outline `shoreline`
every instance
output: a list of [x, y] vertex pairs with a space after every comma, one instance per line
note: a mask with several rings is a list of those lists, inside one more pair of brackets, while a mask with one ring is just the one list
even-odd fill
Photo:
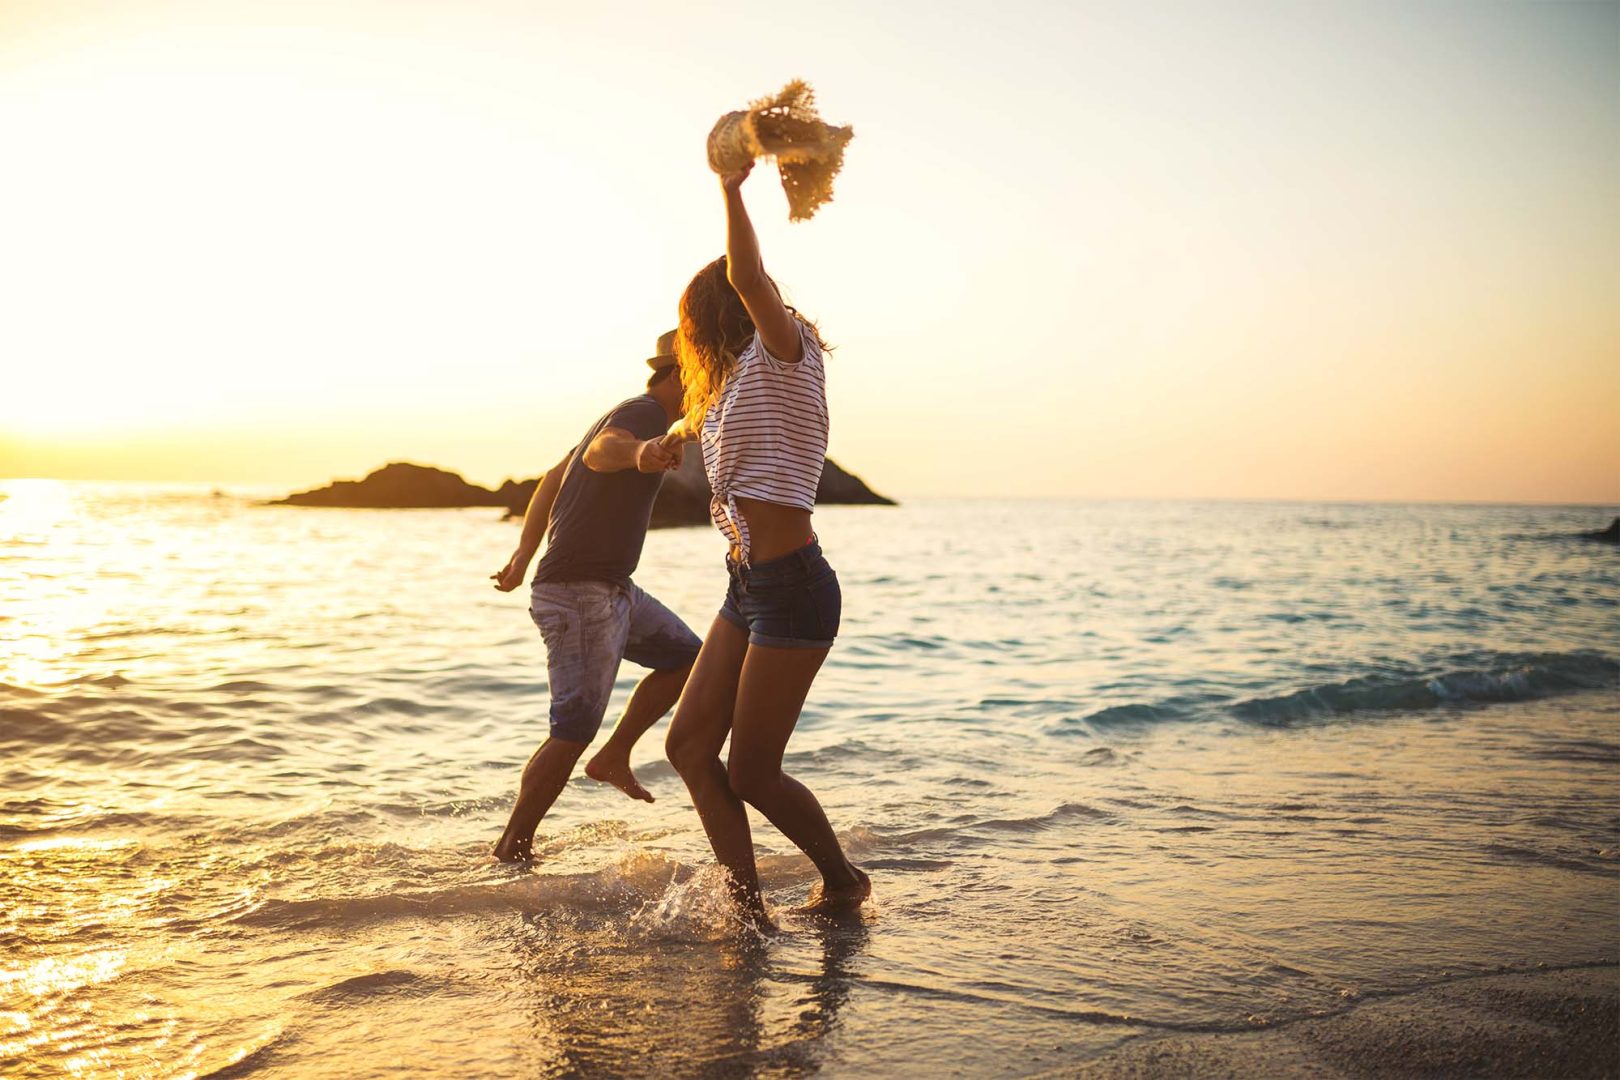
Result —
[[1367, 998], [1338, 1012], [1295, 1019], [1249, 1031], [1147, 1033], [1133, 1037], [1105, 1051], [1033, 1075], [1046, 1080], [1208, 1080], [1260, 1076], [1283, 1078], [1510, 1077], [1620, 1077], [1620, 964], [1602, 963], [1575, 967], [1472, 976]]

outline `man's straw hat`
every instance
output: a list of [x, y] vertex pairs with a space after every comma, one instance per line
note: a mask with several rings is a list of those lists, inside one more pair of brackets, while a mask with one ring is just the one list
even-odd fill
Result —
[[651, 357], [646, 360], [647, 365], [655, 371], [675, 365], [677, 361], [674, 351], [677, 331], [671, 330], [660, 336], [656, 344], [657, 355]]

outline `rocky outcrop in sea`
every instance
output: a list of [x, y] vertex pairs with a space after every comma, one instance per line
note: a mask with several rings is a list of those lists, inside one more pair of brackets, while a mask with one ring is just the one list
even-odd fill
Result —
[[396, 461], [374, 471], [359, 481], [337, 480], [323, 487], [290, 495], [272, 504], [320, 507], [399, 509], [414, 508], [452, 508], [507, 505], [498, 493], [466, 481], [456, 472]]
[[1616, 517], [1606, 529], [1578, 534], [1580, 538], [1607, 544], [1620, 544], [1620, 517]]
[[[293, 494], [273, 502], [277, 505], [347, 508], [415, 508], [504, 507], [508, 517], [521, 517], [540, 479], [506, 480], [494, 491], [469, 482], [455, 472], [395, 461], [357, 481], [335, 481], [323, 487]], [[707, 524], [710, 491], [697, 449], [690, 447], [680, 468], [667, 475], [654, 506], [651, 524], [654, 528]], [[818, 487], [817, 503], [829, 505], [893, 505], [895, 501], [875, 492], [859, 478], [828, 459]]]

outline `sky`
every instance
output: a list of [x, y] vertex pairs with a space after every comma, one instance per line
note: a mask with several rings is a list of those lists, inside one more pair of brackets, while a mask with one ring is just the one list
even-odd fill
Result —
[[1437, 2], [1089, 3], [552, 4], [469, 0], [0, 2], [0, 477], [186, 481], [305, 488], [403, 459], [450, 468], [481, 484], [540, 474], [609, 406], [640, 391], [651, 349], [692, 273], [723, 250], [723, 206], [703, 149], [717, 117], [800, 76], [815, 86], [824, 117], [856, 130], [833, 201], [809, 222], [792, 224], [769, 168], [746, 186], [767, 267], [830, 342], [831, 457], [894, 495], [1617, 502], [1620, 491], [1620, 3]]

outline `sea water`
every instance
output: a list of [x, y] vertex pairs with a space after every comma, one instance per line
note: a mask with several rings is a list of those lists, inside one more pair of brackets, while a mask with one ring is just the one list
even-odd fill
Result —
[[[1358, 999], [1483, 972], [1616, 961], [1620, 948], [1620, 552], [1572, 535], [1605, 524], [1612, 507], [956, 501], [818, 511], [816, 527], [844, 586], [844, 626], [790, 744], [785, 766], [813, 790], [876, 891], [860, 919], [821, 924], [791, 913], [815, 879], [806, 860], [756, 816], [763, 882], [780, 927], [760, 936], [733, 920], [699, 825], [654, 728], [634, 758], [655, 805], [577, 777], [542, 826], [533, 867], [490, 861], [523, 761], [546, 734], [545, 655], [520, 593], [490, 588], [517, 535], [490, 511], [338, 511], [266, 506], [257, 492], [13, 481], [0, 484], [0, 1072], [12, 1075], [550, 1076], [1033, 1074], [1148, 1031], [1239, 1030], [1342, 1008]], [[724, 593], [723, 545], [712, 529], [653, 532], [636, 579], [703, 632]], [[624, 666], [608, 725], [638, 677]]]

